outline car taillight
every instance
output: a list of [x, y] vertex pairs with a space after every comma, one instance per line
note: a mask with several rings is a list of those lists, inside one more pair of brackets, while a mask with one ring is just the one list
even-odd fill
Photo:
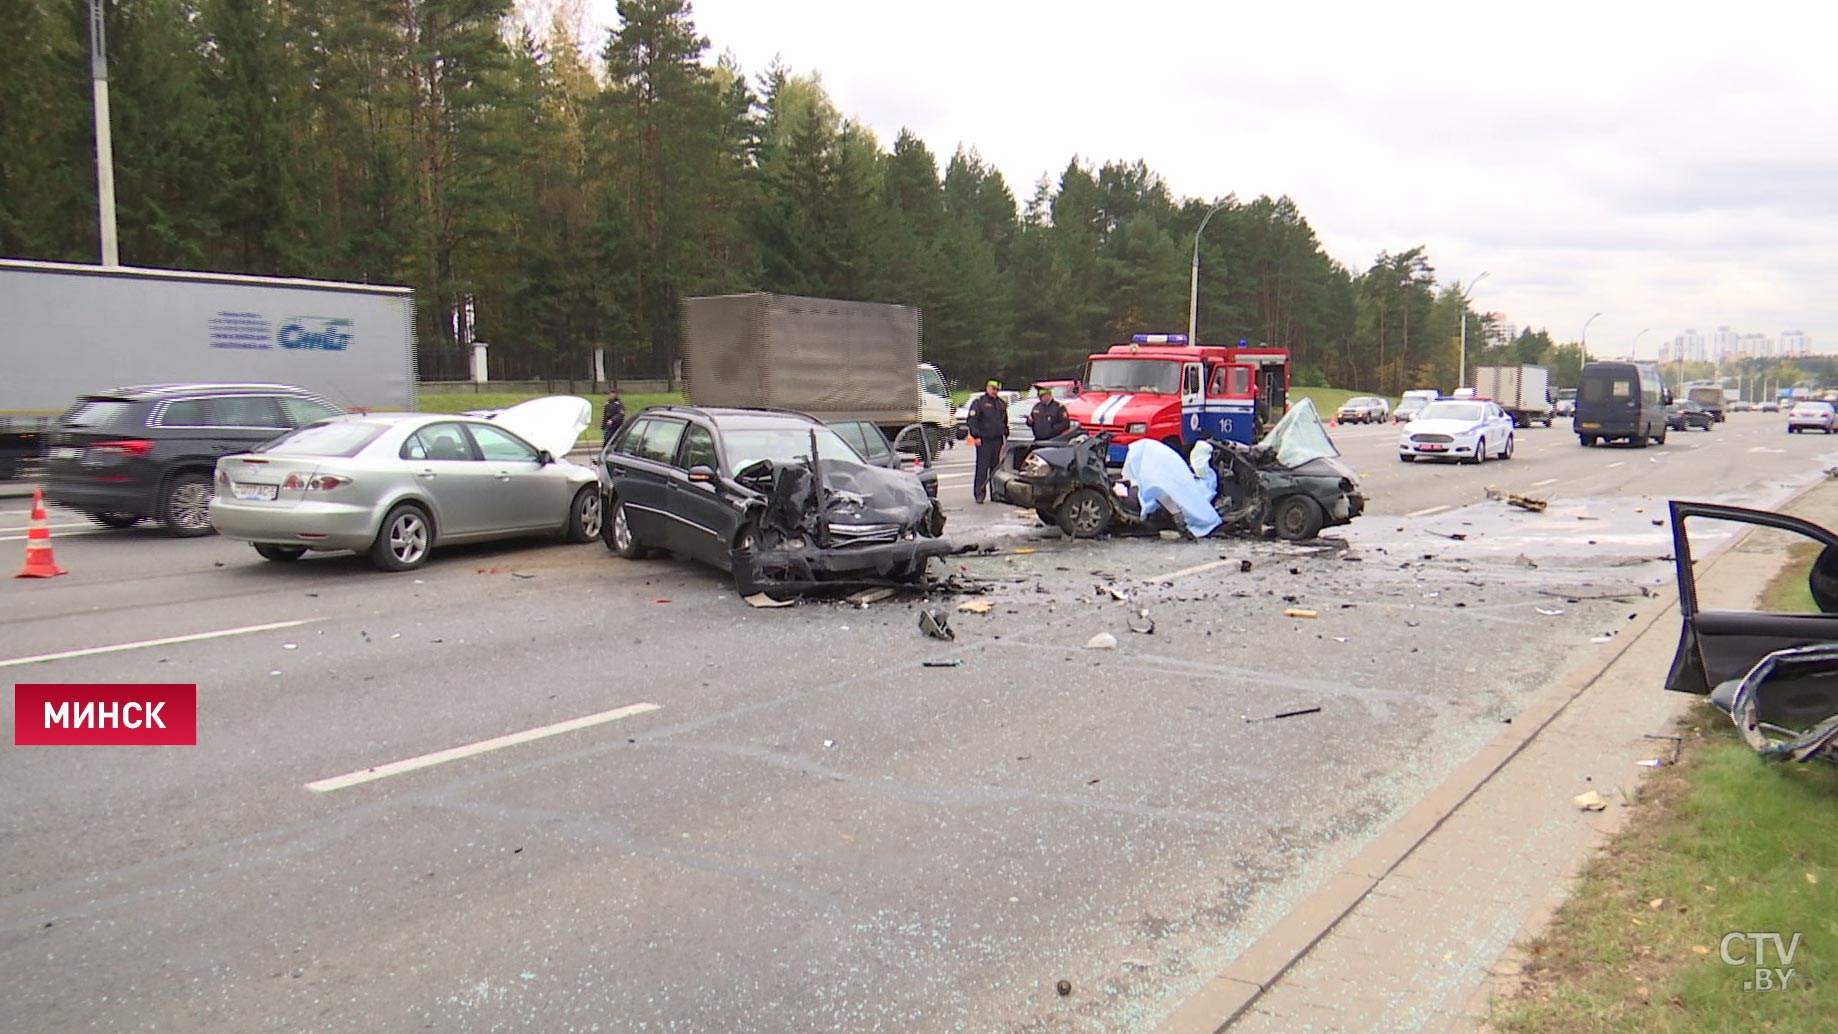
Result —
[[92, 452], [109, 455], [143, 456], [155, 447], [155, 441], [134, 439], [132, 440], [115, 440], [96, 443], [89, 447]]
[[352, 478], [335, 475], [324, 475], [304, 476], [298, 473], [291, 473], [285, 480], [283, 487], [290, 490], [319, 491], [328, 491], [352, 484]]

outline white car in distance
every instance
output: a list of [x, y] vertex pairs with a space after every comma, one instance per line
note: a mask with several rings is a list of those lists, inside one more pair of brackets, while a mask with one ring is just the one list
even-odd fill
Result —
[[1481, 399], [1441, 399], [1426, 406], [1413, 421], [1402, 428], [1398, 445], [1400, 462], [1409, 463], [1420, 457], [1480, 463], [1492, 458], [1511, 459], [1514, 447], [1513, 420], [1493, 401]]

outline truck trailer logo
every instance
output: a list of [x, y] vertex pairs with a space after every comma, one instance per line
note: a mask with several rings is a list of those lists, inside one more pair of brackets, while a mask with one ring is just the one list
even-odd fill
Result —
[[278, 335], [281, 348], [299, 350], [345, 351], [354, 337], [354, 320], [349, 318], [297, 317], [283, 322]]
[[213, 315], [209, 321], [210, 347], [230, 349], [271, 349], [274, 344], [274, 334], [271, 322], [259, 313], [220, 311]]

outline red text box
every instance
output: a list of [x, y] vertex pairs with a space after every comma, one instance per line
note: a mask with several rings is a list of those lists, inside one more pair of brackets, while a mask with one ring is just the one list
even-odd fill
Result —
[[15, 684], [15, 745], [149, 746], [154, 745], [195, 745], [197, 741], [197, 688], [195, 684]]

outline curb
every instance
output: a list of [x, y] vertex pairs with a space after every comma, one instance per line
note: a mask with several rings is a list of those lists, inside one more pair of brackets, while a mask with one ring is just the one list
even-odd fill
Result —
[[[1638, 617], [1614, 644], [1604, 646], [1577, 671], [1539, 694], [1514, 719], [1514, 726], [1465, 761], [1262, 936], [1155, 1028], [1157, 1034], [1223, 1034], [1463, 805], [1507, 765], [1656, 626], [1661, 617], [1677, 611], [1676, 599]], [[1733, 552], [1747, 532], [1726, 544], [1715, 556], [1701, 560], [1704, 574]], [[1826, 482], [1813, 481], [1774, 508], [1783, 511]]]

